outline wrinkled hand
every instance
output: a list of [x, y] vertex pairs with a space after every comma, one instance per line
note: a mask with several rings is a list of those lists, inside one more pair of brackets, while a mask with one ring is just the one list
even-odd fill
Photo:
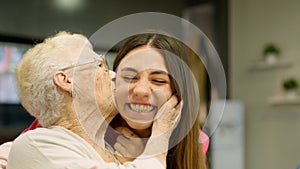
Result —
[[1, 145], [0, 146], [0, 169], [6, 169], [7, 161], [10, 149], [11, 149], [12, 143], [13, 142], [7, 142]]
[[0, 159], [0, 169], [6, 169], [7, 161], [5, 160]]
[[152, 131], [151, 136], [148, 141], [145, 147], [143, 154], [147, 156], [151, 156], [155, 155], [158, 160], [164, 165], [162, 166], [166, 166], [166, 158], [169, 145], [169, 143], [170, 137], [173, 131], [176, 127], [179, 122], [181, 116], [181, 112], [183, 105], [183, 101], [181, 101], [178, 105], [178, 100], [176, 96], [174, 94], [159, 110], [156, 116], [152, 126]]
[[119, 127], [115, 130], [122, 134], [123, 135], [117, 136], [117, 141], [114, 146], [118, 160], [122, 162], [123, 163], [128, 161], [132, 161], [137, 157], [143, 153], [145, 146], [145, 142], [143, 138], [141, 138], [132, 131], [126, 127]]
[[153, 123], [152, 130], [152, 136], [157, 136], [163, 134], [168, 134], [170, 135], [177, 125], [179, 121], [181, 116], [181, 112], [183, 105], [183, 101], [181, 101], [178, 105], [178, 100], [176, 96], [174, 94], [159, 110]]

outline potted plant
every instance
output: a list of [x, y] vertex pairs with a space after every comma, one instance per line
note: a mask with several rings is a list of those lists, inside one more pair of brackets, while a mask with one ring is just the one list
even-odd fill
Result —
[[287, 96], [290, 98], [295, 98], [297, 95], [297, 91], [299, 86], [297, 80], [293, 78], [290, 78], [283, 81], [283, 87], [286, 92], [287, 92]]
[[263, 50], [263, 54], [266, 62], [270, 64], [274, 64], [277, 60], [278, 56], [279, 58], [280, 51], [279, 47], [272, 43], [270, 43], [266, 45], [265, 46]]

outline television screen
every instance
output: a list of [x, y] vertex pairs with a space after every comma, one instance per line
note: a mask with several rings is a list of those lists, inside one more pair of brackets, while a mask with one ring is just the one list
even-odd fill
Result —
[[30, 44], [17, 43], [5, 42], [0, 42], [0, 103], [16, 104], [19, 103], [18, 92], [17, 92], [15, 72], [15, 68], [17, 64], [21, 59], [23, 55], [32, 45]]
[[17, 38], [4, 37], [0, 35], [0, 97], [0, 144], [6, 141], [10, 141], [14, 138], [23, 130], [28, 127], [34, 118], [26, 111], [20, 103], [16, 82], [15, 70], [16, 66], [19, 62], [26, 51], [33, 46], [34, 42], [30, 40], [25, 39]]

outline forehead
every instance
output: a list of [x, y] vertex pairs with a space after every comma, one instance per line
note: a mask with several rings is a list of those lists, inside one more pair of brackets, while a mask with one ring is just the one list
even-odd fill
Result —
[[141, 71], [151, 69], [159, 70], [163, 71], [168, 72], [165, 62], [165, 60], [161, 53], [160, 53], [158, 49], [147, 46], [143, 46], [134, 49], [128, 53], [126, 55], [122, 60], [119, 65], [118, 68], [120, 70], [127, 67], [133, 68], [138, 71], [140, 72]]
[[78, 48], [73, 49], [72, 53], [74, 53], [78, 52], [78, 56], [76, 59], [76, 57], [74, 58], [77, 63], [78, 61], [78, 64], [82, 62], [85, 63], [83, 62], [89, 61], [93, 59], [98, 57], [98, 55], [93, 49], [93, 48], [90, 43], [84, 43], [86, 44], [81, 44], [83, 45], [76, 47]]

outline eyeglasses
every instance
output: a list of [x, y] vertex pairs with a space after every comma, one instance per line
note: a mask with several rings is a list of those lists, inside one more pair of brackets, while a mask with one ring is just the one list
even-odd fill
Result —
[[67, 66], [69, 67], [62, 68], [59, 70], [63, 71], [74, 68], [81, 66], [87, 65], [88, 64], [97, 63], [97, 66], [101, 67], [103, 70], [107, 72], [109, 69], [108, 63], [104, 55], [99, 55], [96, 57], [91, 61], [90, 61], [83, 63], [75, 65]]

